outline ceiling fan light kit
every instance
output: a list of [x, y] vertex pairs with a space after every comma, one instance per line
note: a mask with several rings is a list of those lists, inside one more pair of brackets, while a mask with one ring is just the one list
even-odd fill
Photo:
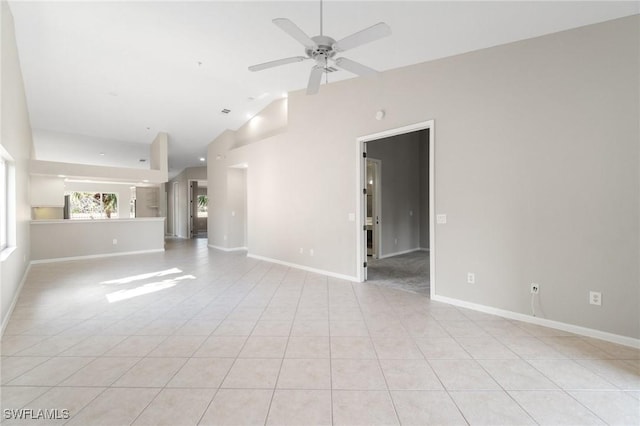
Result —
[[338, 41], [322, 34], [322, 4], [321, 2], [320, 23], [320, 35], [310, 37], [289, 19], [283, 18], [273, 19], [273, 23], [304, 46], [306, 56], [300, 56], [290, 57], [250, 66], [249, 71], [259, 71], [292, 63], [300, 62], [311, 59], [315, 61], [315, 65], [312, 67], [306, 93], [310, 95], [318, 93], [323, 74], [337, 70], [329, 64], [330, 60], [338, 69], [342, 69], [357, 75], [362, 76], [378, 73], [374, 69], [344, 57], [334, 57], [339, 53], [349, 50], [390, 35], [392, 30], [386, 23], [381, 22], [346, 37]]

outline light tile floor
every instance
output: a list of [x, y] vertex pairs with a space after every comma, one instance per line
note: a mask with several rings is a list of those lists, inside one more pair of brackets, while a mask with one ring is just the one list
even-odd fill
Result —
[[[292, 425], [459, 424], [518, 425], [532, 424], [571, 425], [603, 424], [640, 425], [640, 351], [625, 347], [433, 302], [424, 296], [369, 284], [355, 284], [206, 248], [206, 240], [182, 241], [169, 241], [166, 253], [33, 265], [2, 340], [1, 395], [3, 424], [137, 425], [244, 424]], [[9, 419], [5, 410], [38, 409], [69, 410], [69, 419], [26, 421]]]

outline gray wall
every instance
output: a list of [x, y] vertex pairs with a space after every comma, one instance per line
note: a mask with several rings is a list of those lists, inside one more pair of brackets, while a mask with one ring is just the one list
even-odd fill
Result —
[[386, 257], [402, 252], [419, 249], [421, 241], [421, 186], [421, 170], [420, 147], [422, 138], [420, 132], [414, 132], [367, 143], [367, 157], [381, 160], [381, 250], [380, 257]]
[[246, 226], [247, 202], [247, 169], [229, 168], [227, 176], [228, 193], [230, 194], [228, 208], [229, 233], [226, 248], [239, 248], [246, 247], [247, 243]]
[[[431, 119], [435, 120], [435, 212], [448, 214], [448, 224], [435, 227], [436, 295], [526, 314], [530, 313], [529, 282], [541, 283], [539, 315], [545, 318], [627, 336], [640, 338], [639, 239], [640, 235], [639, 106], [639, 16], [634, 16], [385, 72], [378, 75], [324, 85], [317, 96], [305, 96], [303, 92], [289, 93], [286, 132], [262, 139], [257, 133], [253, 142], [233, 150], [233, 132], [227, 132], [209, 146], [209, 182], [233, 164], [248, 162], [248, 220], [250, 253], [353, 277], [357, 276], [357, 228], [348, 215], [356, 212], [358, 151], [355, 144], [358, 137]], [[603, 306], [588, 305], [589, 290], [603, 292]], [[315, 256], [300, 256], [298, 247], [315, 247]], [[219, 189], [215, 202], [226, 203], [226, 189]], [[466, 284], [466, 272], [476, 273], [476, 285]], [[387, 111], [385, 120], [375, 121], [375, 112], [381, 108]], [[212, 220], [224, 232], [225, 222]]]
[[6, 326], [7, 316], [31, 257], [30, 250], [30, 201], [29, 162], [32, 150], [32, 141], [31, 130], [23, 82], [16, 45], [13, 20], [11, 13], [5, 0], [0, 3], [1, 23], [1, 90], [2, 94], [1, 117], [1, 145], [13, 158], [15, 162], [16, 186], [16, 238], [14, 242], [16, 249], [4, 260], [0, 262], [0, 290], [2, 329]]

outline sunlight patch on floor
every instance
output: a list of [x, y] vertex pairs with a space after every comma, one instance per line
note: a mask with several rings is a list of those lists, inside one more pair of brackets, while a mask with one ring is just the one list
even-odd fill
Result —
[[118, 279], [106, 281], [101, 282], [101, 284], [127, 284], [136, 281], [144, 280], [146, 279], [165, 276], [184, 272], [178, 268], [172, 268], [166, 270], [148, 273], [136, 275]]
[[180, 277], [146, 284], [130, 289], [117, 291], [106, 295], [108, 302], [112, 303], [156, 292], [176, 286], [181, 281], [189, 279], [196, 279], [196, 277], [192, 275], [185, 275]]

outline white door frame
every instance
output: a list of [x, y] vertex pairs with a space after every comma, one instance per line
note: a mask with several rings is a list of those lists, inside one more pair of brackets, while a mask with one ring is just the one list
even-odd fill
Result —
[[357, 253], [357, 263], [356, 267], [358, 281], [362, 282], [366, 280], [366, 269], [364, 265], [367, 259], [366, 242], [366, 196], [363, 191], [366, 186], [366, 159], [364, 155], [366, 142], [418, 131], [429, 129], [429, 198], [430, 262], [430, 297], [434, 297], [436, 293], [436, 283], [435, 258], [436, 254], [435, 235], [435, 141], [435, 128], [434, 119], [405, 126], [386, 130], [378, 133], [361, 136], [356, 139], [357, 158], [356, 156], [356, 211], [360, 213], [356, 215]]

